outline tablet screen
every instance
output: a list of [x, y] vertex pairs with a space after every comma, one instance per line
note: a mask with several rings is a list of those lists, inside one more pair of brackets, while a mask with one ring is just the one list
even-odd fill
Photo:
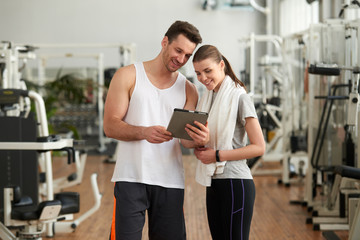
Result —
[[208, 116], [208, 113], [204, 112], [193, 111], [182, 109], [175, 108], [172, 116], [168, 125], [167, 130], [170, 131], [175, 138], [180, 138], [190, 140], [192, 140], [185, 130], [185, 128], [186, 124], [190, 124], [197, 127], [194, 123], [194, 121], [197, 121], [203, 124], [205, 124], [207, 120]]

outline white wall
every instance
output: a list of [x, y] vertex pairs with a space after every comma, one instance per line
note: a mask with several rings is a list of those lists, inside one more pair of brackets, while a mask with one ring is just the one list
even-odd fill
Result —
[[[7, 40], [17, 43], [31, 44], [42, 43], [135, 43], [137, 47], [136, 60], [141, 61], [152, 59], [159, 53], [161, 40], [170, 24], [177, 20], [185, 20], [193, 24], [199, 29], [205, 44], [215, 44], [229, 60], [237, 74], [243, 68], [244, 58], [238, 39], [247, 35], [251, 32], [258, 34], [265, 34], [265, 17], [261, 13], [247, 9], [239, 10], [232, 9], [228, 10], [206, 11], [201, 10], [201, 0], [84, 0], [4, 0], [0, 0], [0, 40]], [[105, 65], [117, 65], [117, 60], [105, 59]], [[192, 72], [192, 64], [188, 62], [186, 70]]]

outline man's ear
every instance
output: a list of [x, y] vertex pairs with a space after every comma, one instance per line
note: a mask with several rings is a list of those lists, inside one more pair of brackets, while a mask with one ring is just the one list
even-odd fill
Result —
[[165, 35], [161, 42], [161, 46], [164, 48], [167, 46], [169, 41], [168, 42], [168, 37], [166, 36]]

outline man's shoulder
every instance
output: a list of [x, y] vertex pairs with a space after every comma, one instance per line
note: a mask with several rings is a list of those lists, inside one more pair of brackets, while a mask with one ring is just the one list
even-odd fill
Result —
[[194, 83], [187, 79], [185, 79], [186, 84], [186, 88], [189, 88], [190, 91], [197, 91], [197, 89]]
[[136, 72], [134, 64], [132, 64], [130, 65], [124, 66], [118, 69], [115, 73], [112, 80], [111, 79], [112, 83], [114, 81], [117, 86], [123, 87], [127, 86], [127, 88], [131, 88], [134, 85], [136, 76]]
[[132, 79], [136, 76], [136, 72], [134, 64], [132, 64], [130, 65], [124, 66], [118, 69], [115, 74], [114, 77], [116, 77], [118, 79]]
[[135, 73], [135, 65], [133, 64], [132, 64], [125, 66], [121, 67], [116, 71], [119, 73], [124, 74], [128, 74]]
[[190, 80], [186, 79], [186, 93], [187, 97], [188, 97], [192, 96], [196, 98], [198, 97], [198, 93], [197, 88], [194, 83], [193, 84]]

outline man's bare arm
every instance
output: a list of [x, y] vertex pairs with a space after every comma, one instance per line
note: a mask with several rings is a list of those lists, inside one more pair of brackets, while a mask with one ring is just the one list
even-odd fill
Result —
[[148, 127], [131, 125], [123, 121], [124, 118], [127, 112], [132, 92], [134, 88], [136, 75], [134, 66], [130, 65], [119, 69], [115, 74], [111, 81], [104, 108], [104, 131], [107, 137], [125, 141], [146, 140], [152, 143], [159, 143], [171, 140], [172, 138], [164, 126], [154, 126]]

